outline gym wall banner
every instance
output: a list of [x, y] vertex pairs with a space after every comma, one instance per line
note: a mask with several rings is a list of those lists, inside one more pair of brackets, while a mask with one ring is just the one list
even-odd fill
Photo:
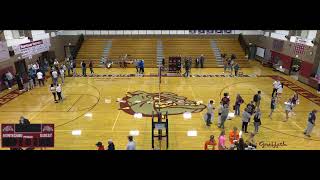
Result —
[[10, 57], [8, 48], [6, 42], [0, 41], [0, 62], [2, 62], [9, 59]]
[[22, 58], [32, 57], [34, 55], [44, 52], [49, 51], [50, 45], [51, 47], [50, 40], [51, 39], [42, 39], [44, 40], [40, 40], [27, 43], [12, 47], [16, 55], [17, 54], [21, 54]]

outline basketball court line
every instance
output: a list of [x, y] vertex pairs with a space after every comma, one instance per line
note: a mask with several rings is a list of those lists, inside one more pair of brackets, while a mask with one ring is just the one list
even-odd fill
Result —
[[[115, 120], [113, 125], [112, 130], [113, 131], [117, 122], [119, 118], [119, 116], [122, 110], [120, 108], [118, 111], [118, 114]], [[126, 93], [128, 93], [130, 89], [131, 83], [130, 82], [132, 81], [129, 81], [128, 84], [128, 90], [127, 88]]]

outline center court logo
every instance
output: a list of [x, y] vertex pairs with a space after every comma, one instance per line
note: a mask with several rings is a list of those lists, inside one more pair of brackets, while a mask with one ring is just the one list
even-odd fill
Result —
[[262, 147], [260, 148], [277, 148], [285, 146], [287, 146], [287, 145], [284, 141], [280, 142], [272, 141], [261, 141], [257, 144], [260, 146]]
[[200, 103], [195, 101], [189, 100], [185, 97], [179, 96], [175, 93], [165, 92], [160, 93], [160, 103], [159, 100], [159, 93], [150, 93], [143, 91], [136, 91], [132, 92], [128, 92], [125, 97], [118, 101], [120, 104], [120, 109], [129, 114], [133, 115], [136, 113], [141, 113], [145, 117], [152, 117], [152, 110], [155, 114], [158, 111], [164, 112], [168, 111], [168, 114], [171, 115], [183, 114], [185, 112], [197, 113], [203, 111], [206, 107], [206, 105]]

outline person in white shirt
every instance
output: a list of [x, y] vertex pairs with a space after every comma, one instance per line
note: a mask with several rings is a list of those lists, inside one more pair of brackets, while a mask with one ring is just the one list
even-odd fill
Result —
[[56, 70], [53, 70], [52, 73], [53, 84], [56, 85], [57, 85], [58, 79], [58, 74]]
[[62, 89], [61, 84], [57, 84], [59, 85], [56, 87], [57, 97], [58, 95], [58, 101], [60, 101], [61, 100], [62, 102], [62, 94], [61, 96], [62, 92]]
[[212, 124], [213, 115], [213, 111], [215, 108], [213, 106], [213, 100], [210, 100], [210, 101], [207, 107], [206, 121], [206, 125], [209, 126], [211, 125], [209, 124]]
[[128, 139], [129, 141], [127, 145], [126, 150], [136, 150], [136, 144], [133, 140], [133, 136], [128, 136]]
[[289, 117], [289, 114], [292, 110], [293, 104], [291, 98], [286, 102], [285, 103], [284, 102], [285, 106], [286, 120], [284, 121], [287, 121]]
[[62, 85], [64, 83], [64, 79], [65, 75], [64, 72], [65, 72], [62, 66], [60, 69], [60, 74]]
[[273, 88], [272, 97], [274, 97], [274, 94], [277, 93], [278, 88], [281, 83], [278, 78], [277, 80], [273, 82]]
[[283, 92], [283, 83], [282, 83], [278, 85], [276, 93], [277, 95], [277, 100], [279, 101], [281, 97], [281, 95]]
[[36, 75], [37, 75], [37, 79], [38, 79], [39, 86], [41, 86], [41, 83], [44, 87], [44, 82], [43, 73], [40, 71], [38, 71]]

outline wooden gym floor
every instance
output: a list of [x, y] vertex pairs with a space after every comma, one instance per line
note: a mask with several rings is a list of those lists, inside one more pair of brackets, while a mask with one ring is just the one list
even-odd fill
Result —
[[[49, 79], [45, 87], [37, 87], [31, 91], [18, 95], [14, 95], [11, 101], [4, 102], [0, 106], [0, 123], [17, 123], [21, 115], [25, 116], [33, 123], [55, 123], [55, 150], [94, 150], [96, 142], [101, 141], [106, 145], [108, 139], [113, 139], [117, 150], [125, 149], [128, 135], [130, 131], [139, 131], [139, 135], [134, 138], [137, 144], [137, 150], [151, 150], [151, 117], [137, 119], [120, 108], [120, 104], [117, 100], [124, 98], [128, 92], [143, 91], [147, 93], [158, 93], [158, 77], [68, 77], [63, 86], [63, 92], [65, 99], [62, 103], [54, 103], [52, 95], [49, 91]], [[295, 109], [296, 115], [292, 115], [287, 122], [281, 121], [285, 118], [284, 103], [293, 94], [293, 90], [287, 87], [284, 88], [283, 95], [271, 120], [268, 116], [270, 109], [270, 101], [273, 79], [269, 77], [241, 77], [237, 78], [225, 77], [193, 77], [189, 78], [179, 77], [162, 77], [161, 92], [170, 92], [194, 101], [202, 101], [206, 106], [210, 98], [218, 102], [224, 92], [229, 92], [233, 105], [237, 92], [241, 94], [247, 104], [258, 90], [262, 90], [262, 100], [261, 104], [262, 116], [262, 125], [255, 139], [258, 143], [258, 149], [269, 149], [273, 150], [282, 149], [288, 149], [293, 150], [298, 149], [305, 150], [320, 149], [320, 128], [316, 125], [310, 139], [304, 136], [303, 131], [306, 126], [308, 113], [314, 108], [319, 109], [319, 105], [314, 101], [300, 95], [300, 103]], [[205, 108], [202, 112], [192, 113], [192, 119], [184, 120], [182, 114], [169, 116], [169, 150], [202, 150], [204, 143], [212, 133], [217, 139], [220, 132], [216, 125], [217, 119], [217, 110], [214, 114], [214, 125], [208, 128], [202, 118], [206, 110]], [[300, 87], [318, 97], [316, 90], [295, 80], [290, 77], [263, 67], [258, 62], [251, 62], [252, 68], [241, 69], [245, 75], [277, 75]], [[95, 74], [135, 74], [135, 68], [122, 69], [114, 68], [109, 70], [95, 68]], [[222, 74], [223, 68], [210, 68], [198, 69], [192, 68], [192, 74]], [[226, 122], [227, 137], [230, 130], [234, 125], [241, 129], [241, 117], [236, 117]], [[271, 143], [283, 143], [287, 146], [271, 147], [261, 147], [258, 142]], [[146, 68], [144, 74], [157, 73], [157, 68]], [[72, 135], [72, 130], [81, 130], [81, 136]], [[187, 131], [197, 131], [197, 136], [188, 136]], [[9, 91], [0, 92], [0, 97], [7, 95]], [[247, 129], [252, 132], [254, 128], [251, 123]], [[244, 134], [244, 140], [249, 136]], [[245, 105], [241, 105], [242, 112]], [[92, 117], [85, 116], [91, 113]]]

